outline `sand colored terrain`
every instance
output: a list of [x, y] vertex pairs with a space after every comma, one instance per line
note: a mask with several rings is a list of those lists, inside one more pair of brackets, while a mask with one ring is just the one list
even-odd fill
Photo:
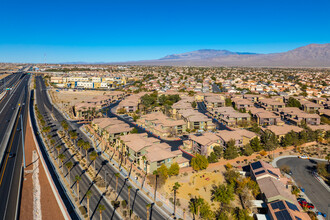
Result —
[[[26, 129], [25, 140], [25, 152], [26, 162], [25, 177], [23, 182], [20, 212], [19, 220], [29, 220], [33, 219], [33, 182], [32, 177], [33, 167], [33, 163], [37, 161], [32, 161], [32, 152], [37, 149], [33, 138], [32, 131], [28, 118]], [[56, 200], [47, 178], [46, 174], [39, 157], [38, 156], [39, 164], [39, 181], [41, 190], [41, 211], [42, 219], [47, 220], [57, 219], [58, 220], [64, 219], [64, 218]]]
[[11, 74], [1, 74], [0, 76], [0, 80], [10, 75]]
[[224, 166], [219, 166], [216, 173], [212, 172], [205, 171], [201, 171], [197, 173], [189, 173], [187, 176], [181, 175], [177, 177], [172, 177], [168, 179], [163, 187], [158, 191], [160, 192], [168, 197], [173, 197], [172, 188], [175, 182], [179, 182], [181, 186], [178, 191], [177, 196], [180, 199], [181, 207], [188, 207], [188, 203], [192, 196], [199, 196], [203, 198], [210, 204], [212, 204], [211, 199], [210, 201], [211, 195], [210, 189], [211, 190], [213, 184], [217, 185], [223, 183], [224, 181], [223, 173], [225, 170]]

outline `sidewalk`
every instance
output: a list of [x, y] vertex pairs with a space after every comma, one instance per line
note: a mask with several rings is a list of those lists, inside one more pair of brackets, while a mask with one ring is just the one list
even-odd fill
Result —
[[[102, 155], [113, 164], [114, 167], [126, 178], [129, 178], [130, 183], [134, 185], [135, 187], [143, 191], [144, 195], [152, 201], [155, 202], [153, 201], [154, 195], [154, 189], [150, 186], [147, 183], [147, 179], [146, 179], [142, 189], [141, 189], [142, 185], [142, 183], [134, 178], [137, 176], [133, 176], [132, 171], [130, 176], [128, 177], [129, 173], [129, 172], [126, 167], [122, 166], [120, 169], [120, 164], [100, 147], [101, 143], [101, 142], [98, 141], [96, 136], [87, 131], [85, 127], [82, 127], [80, 130], [85, 133], [88, 138], [94, 143], [95, 143], [95, 149], [100, 152], [102, 152]], [[160, 210], [164, 210], [165, 211], [169, 214], [173, 213], [173, 209], [170, 207], [174, 206], [163, 196], [159, 193], [157, 193], [156, 200], [157, 201], [161, 202], [164, 204], [160, 207]], [[176, 208], [177, 212], [177, 216], [181, 217], [181, 219], [183, 215], [183, 211], [178, 207]], [[143, 172], [133, 166], [133, 169], [137, 172], [144, 174]], [[186, 214], [186, 219], [190, 219], [190, 215]], [[142, 180], [143, 182], [143, 178], [139, 178]], [[111, 148], [113, 147], [109, 146], [111, 150]]]
[[[20, 220], [28, 220], [33, 219], [33, 213], [34, 211], [33, 202], [35, 198], [33, 196], [33, 182], [32, 178], [33, 170], [33, 163], [36, 162], [32, 158], [33, 151], [36, 151], [36, 146], [33, 138], [32, 129], [30, 125], [29, 116], [27, 120], [25, 139], [25, 156], [26, 162], [25, 177], [23, 182], [20, 212]], [[40, 197], [41, 205], [41, 213], [42, 219], [48, 220], [57, 219], [64, 219], [61, 211], [58, 205], [45, 173], [44, 169], [41, 162], [39, 162], [39, 181], [41, 190], [41, 199]]]

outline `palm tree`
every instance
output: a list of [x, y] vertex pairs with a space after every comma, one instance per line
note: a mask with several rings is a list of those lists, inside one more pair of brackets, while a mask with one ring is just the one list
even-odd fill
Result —
[[70, 133], [70, 137], [73, 141], [76, 146], [76, 140], [78, 137], [77, 132], [73, 131], [71, 132]]
[[127, 159], [129, 159], [130, 155], [130, 154], [127, 150], [126, 154], [125, 163], [125, 167], [127, 163]]
[[186, 216], [186, 209], [184, 207], [183, 212], [183, 220], [185, 220]]
[[62, 174], [63, 172], [63, 162], [66, 157], [64, 154], [61, 154], [57, 157], [60, 159], [62, 168]]
[[81, 178], [78, 174], [77, 176], [76, 174], [75, 179], [77, 183], [77, 189], [78, 203], [79, 201], [79, 183], [81, 179]]
[[204, 200], [203, 199], [199, 197], [196, 197], [189, 202], [189, 208], [191, 213], [193, 213], [194, 217], [196, 214], [196, 219], [199, 219], [200, 208], [204, 202]]
[[94, 167], [94, 169], [96, 169], [95, 164], [96, 158], [97, 160], [98, 155], [96, 151], [92, 151], [94, 152], [91, 152], [89, 156], [91, 161], [93, 161]]
[[85, 143], [84, 141], [83, 149], [84, 149], [86, 154], [85, 155], [87, 158], [87, 151], [89, 150], [90, 146], [89, 142], [87, 140]]
[[79, 147], [81, 153], [81, 148], [83, 147], [85, 142], [84, 141], [83, 139], [79, 139], [77, 143], [78, 148]]
[[151, 206], [151, 204], [146, 204], [147, 216], [146, 220], [147, 218], [147, 220], [150, 219], [149, 214], [149, 210]]
[[92, 194], [92, 193], [89, 189], [86, 193], [87, 203], [88, 218], [89, 220], [90, 218], [90, 212], [89, 201]]
[[119, 173], [115, 173], [116, 181], [116, 190], [115, 188], [116, 192], [114, 193], [117, 193], [118, 181], [120, 174]]
[[157, 187], [157, 182], [159, 175], [158, 171], [156, 169], [153, 173], [154, 176], [155, 174], [155, 187], [154, 200], [156, 203], [156, 199]]
[[176, 195], [177, 191], [181, 186], [178, 182], [174, 182], [176, 183], [174, 184], [172, 190], [174, 193], [174, 217], [176, 213]]
[[44, 133], [49, 133], [51, 129], [51, 127], [49, 126], [45, 127], [42, 129], [43, 134]]
[[64, 119], [61, 123], [62, 126], [66, 133], [67, 133], [67, 132], [69, 128], [68, 124]]
[[67, 175], [69, 175], [69, 185], [71, 185], [70, 182], [70, 173], [73, 166], [73, 162], [71, 161], [70, 161], [66, 163], [66, 168], [67, 166], [68, 171]]
[[61, 149], [61, 145], [57, 145], [56, 148], [56, 149], [58, 153], [59, 156], [59, 152]]
[[106, 210], [105, 209], [105, 206], [101, 204], [98, 206], [98, 209], [100, 213], [100, 220], [102, 220], [102, 211]]
[[130, 214], [130, 199], [131, 201], [130, 196], [130, 191], [132, 187], [133, 186], [127, 186], [128, 192], [128, 206], [129, 216]]
[[56, 141], [53, 139], [52, 140], [51, 138], [50, 143], [52, 147], [54, 145]]

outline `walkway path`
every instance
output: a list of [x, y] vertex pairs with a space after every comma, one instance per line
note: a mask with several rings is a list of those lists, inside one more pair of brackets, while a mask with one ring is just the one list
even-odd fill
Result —
[[[25, 177], [23, 182], [21, 203], [20, 212], [20, 220], [29, 220], [33, 219], [33, 183], [32, 179], [33, 165], [36, 161], [32, 157], [32, 152], [36, 150], [36, 146], [34, 141], [29, 117], [27, 118], [28, 122], [26, 127], [25, 142], [25, 148], [26, 168]], [[43, 220], [50, 220], [55, 219], [60, 220], [64, 218], [53, 193], [47, 178], [43, 167], [40, 161], [39, 166], [39, 179], [41, 195], [41, 211]], [[39, 160], [39, 155], [37, 156], [38, 160]]]

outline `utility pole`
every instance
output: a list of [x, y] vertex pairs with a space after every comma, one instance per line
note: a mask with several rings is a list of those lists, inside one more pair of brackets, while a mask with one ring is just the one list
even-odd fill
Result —
[[23, 156], [24, 170], [26, 168], [25, 155], [24, 139], [24, 130], [22, 129], [24, 129], [23, 125], [23, 121], [22, 114], [20, 115], [21, 123], [21, 127], [22, 141], [23, 152]]

